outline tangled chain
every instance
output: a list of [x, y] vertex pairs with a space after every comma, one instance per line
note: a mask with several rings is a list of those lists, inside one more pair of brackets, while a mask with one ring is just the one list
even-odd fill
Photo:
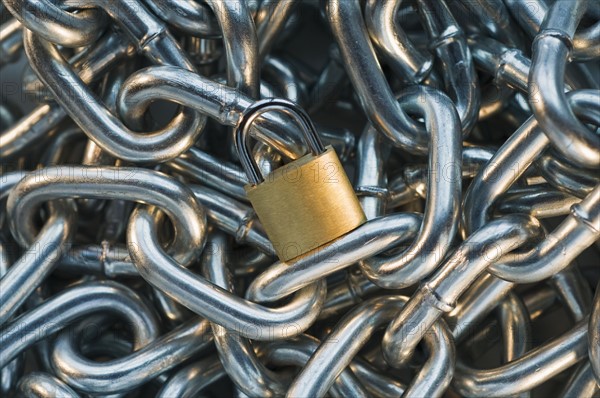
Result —
[[[0, 33], [0, 66], [2, 70], [0, 224], [0, 388], [3, 396], [220, 397], [413, 397], [600, 396], [600, 89], [600, 5], [590, 0], [326, 0], [67, 0], [3, 0]], [[233, 135], [248, 107], [269, 96], [297, 102], [314, 119], [321, 141], [337, 149], [368, 220], [365, 224], [313, 252], [288, 262], [278, 261], [273, 246], [249, 203]], [[308, 152], [301, 131], [281, 114], [266, 112], [250, 126], [251, 154], [264, 175]]]

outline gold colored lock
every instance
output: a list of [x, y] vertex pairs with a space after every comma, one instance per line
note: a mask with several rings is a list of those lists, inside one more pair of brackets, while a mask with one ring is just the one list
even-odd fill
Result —
[[[366, 218], [351, 184], [335, 151], [331, 146], [324, 148], [308, 115], [293, 103], [282, 99], [268, 99], [255, 102], [246, 111], [238, 124], [236, 132], [236, 143], [241, 163], [251, 182], [244, 189], [279, 258], [284, 261], [303, 255], [329, 243], [363, 224]], [[263, 178], [248, 149], [248, 130], [254, 120], [262, 113], [275, 110], [283, 112], [298, 121], [306, 134], [307, 142], [312, 152], [274, 171]]]

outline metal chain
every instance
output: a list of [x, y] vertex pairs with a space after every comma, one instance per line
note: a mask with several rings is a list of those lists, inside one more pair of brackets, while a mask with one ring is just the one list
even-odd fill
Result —
[[[6, 397], [154, 396], [159, 397], [458, 397], [600, 397], [600, 5], [589, 0], [365, 0], [124, 0], [2, 0], [0, 34], [1, 102], [0, 107], [0, 391]], [[316, 156], [332, 145], [346, 169], [367, 220], [363, 225], [300, 257], [281, 262], [243, 187], [301, 158], [322, 141]], [[288, 112], [262, 111], [246, 119], [261, 102], [288, 105], [314, 133], [307, 142]], [[234, 133], [243, 125], [243, 143]]]

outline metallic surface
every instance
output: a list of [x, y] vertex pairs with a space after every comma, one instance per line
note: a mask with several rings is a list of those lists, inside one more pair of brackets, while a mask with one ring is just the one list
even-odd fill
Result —
[[257, 185], [245, 187], [247, 194], [279, 258], [284, 262], [302, 255], [311, 255], [311, 251], [327, 244], [365, 223], [365, 216], [350, 182], [345, 174], [343, 167], [332, 147], [327, 147], [324, 153], [316, 156], [311, 154], [305, 156], [276, 170], [264, 177], [265, 181]]
[[127, 0], [3, 0], [0, 4], [0, 389], [1, 397], [335, 397], [442, 397], [597, 398], [600, 390], [600, 3], [588, 0]]

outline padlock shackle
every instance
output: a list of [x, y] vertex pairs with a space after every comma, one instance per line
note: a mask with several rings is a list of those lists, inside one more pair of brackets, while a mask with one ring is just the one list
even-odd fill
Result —
[[313, 123], [306, 111], [296, 104], [291, 101], [280, 98], [267, 98], [255, 102], [248, 106], [241, 116], [236, 127], [235, 134], [235, 143], [241, 164], [248, 177], [250, 183], [254, 185], [261, 183], [264, 179], [257, 164], [251, 154], [249, 147], [249, 142], [250, 138], [248, 132], [255, 119], [264, 113], [271, 111], [279, 111], [293, 118], [305, 132], [305, 136], [308, 147], [315, 156], [324, 153], [325, 149]]

